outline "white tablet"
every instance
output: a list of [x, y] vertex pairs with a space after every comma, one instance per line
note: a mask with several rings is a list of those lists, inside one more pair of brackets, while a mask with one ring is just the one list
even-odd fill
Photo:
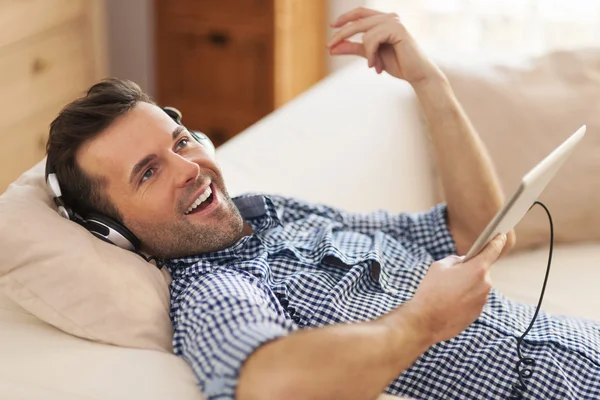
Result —
[[505, 234], [515, 227], [531, 207], [579, 142], [583, 137], [586, 131], [586, 126], [584, 125], [553, 151], [529, 172], [523, 177], [517, 189], [494, 217], [477, 239], [472, 246], [463, 261], [465, 262], [477, 255], [494, 237], [501, 233]]

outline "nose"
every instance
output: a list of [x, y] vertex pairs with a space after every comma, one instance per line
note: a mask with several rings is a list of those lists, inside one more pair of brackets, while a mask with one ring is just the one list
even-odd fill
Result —
[[199, 168], [198, 164], [193, 161], [177, 155], [173, 155], [174, 171], [175, 175], [174, 179], [177, 187], [185, 187], [189, 185], [194, 183], [198, 177], [199, 173]]

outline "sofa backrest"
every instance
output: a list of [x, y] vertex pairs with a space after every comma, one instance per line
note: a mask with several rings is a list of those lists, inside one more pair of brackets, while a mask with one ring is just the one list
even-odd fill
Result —
[[344, 208], [351, 211], [370, 211], [381, 208], [393, 211], [418, 211], [433, 205], [435, 200], [431, 165], [428, 151], [426, 131], [418, 111], [418, 104], [412, 88], [407, 84], [384, 74], [378, 76], [359, 61], [334, 74], [217, 149], [217, 156], [231, 195], [247, 192], [266, 192], [298, 197], [305, 200], [324, 203]]

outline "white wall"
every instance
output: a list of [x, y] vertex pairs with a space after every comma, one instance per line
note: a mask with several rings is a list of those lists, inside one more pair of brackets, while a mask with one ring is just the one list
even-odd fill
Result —
[[[154, 7], [153, 0], [106, 0], [108, 25], [109, 71], [111, 76], [133, 80], [152, 96], [155, 92], [154, 79]], [[359, 6], [366, 4], [368, 0], [321, 0], [329, 2], [329, 16], [327, 20], [327, 25], [343, 13]], [[329, 71], [333, 72], [353, 61], [355, 57], [328, 58]]]

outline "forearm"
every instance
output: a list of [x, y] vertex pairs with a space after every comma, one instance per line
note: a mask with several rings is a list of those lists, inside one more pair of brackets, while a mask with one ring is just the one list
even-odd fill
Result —
[[[448, 206], [448, 223], [456, 240], [459, 254], [465, 254], [473, 242], [501, 207], [504, 200], [501, 188], [490, 158], [486, 149], [452, 91], [445, 77], [441, 76], [430, 81], [414, 87], [427, 121], [445, 199]], [[509, 248], [513, 239], [512, 231], [509, 236]]]
[[377, 320], [361, 323], [336, 325], [315, 329], [299, 331], [289, 336], [264, 345], [252, 354], [242, 368], [236, 398], [240, 400], [267, 399], [298, 399], [309, 400], [338, 398], [348, 400], [376, 399], [390, 382], [406, 369], [432, 344], [419, 327], [417, 315], [406, 305]]

